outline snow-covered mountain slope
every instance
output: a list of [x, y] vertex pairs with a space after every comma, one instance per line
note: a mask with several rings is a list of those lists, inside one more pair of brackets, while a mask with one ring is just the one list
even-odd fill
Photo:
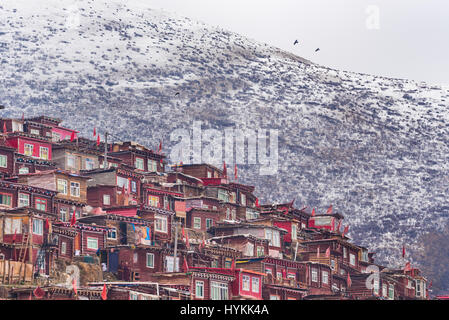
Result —
[[383, 262], [396, 262], [403, 243], [415, 243], [418, 235], [447, 223], [449, 213], [448, 184], [448, 112], [449, 88], [402, 80], [335, 70], [314, 64], [291, 53], [248, 39], [243, 36], [168, 13], [153, 10], [144, 5], [145, 1], [54, 1], [2, 0], [0, 6], [0, 104], [7, 105], [2, 115], [20, 117], [23, 109], [26, 116], [44, 114], [64, 119], [63, 125], [77, 129], [87, 136], [91, 136], [93, 127], [108, 131], [122, 139], [130, 139], [156, 148], [160, 139], [164, 139], [164, 151], [170, 151], [169, 134], [177, 128], [191, 129], [194, 120], [202, 121], [204, 128], [271, 128], [279, 130], [279, 172], [273, 176], [261, 176], [254, 166], [239, 167], [240, 180], [255, 186], [262, 203], [269, 201], [290, 201], [295, 197], [297, 206], [305, 204], [323, 211], [332, 203], [335, 209], [345, 215], [350, 226], [349, 234], [356, 242], [376, 251]]

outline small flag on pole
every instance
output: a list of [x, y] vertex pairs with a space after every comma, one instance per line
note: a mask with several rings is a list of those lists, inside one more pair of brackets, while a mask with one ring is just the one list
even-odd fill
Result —
[[188, 272], [189, 268], [186, 258], [184, 256], [184, 262], [183, 266], [184, 272]]
[[237, 164], [235, 164], [234, 171], [234, 179], [237, 180]]
[[327, 210], [327, 214], [332, 214], [332, 205], [330, 205], [330, 206]]
[[106, 284], [104, 284], [102, 292], [101, 297], [103, 300], [107, 300], [107, 291]]
[[96, 129], [94, 126], [93, 133], [94, 138], [96, 135]]
[[72, 131], [70, 139], [71, 142], [73, 142], [75, 138], [75, 133], [76, 132]]
[[76, 209], [74, 209], [74, 212], [73, 212], [70, 224], [70, 226], [72, 226], [76, 224]]
[[349, 272], [347, 274], [347, 285], [348, 289], [350, 286], [351, 288], [352, 282]]
[[39, 299], [43, 298], [45, 294], [45, 292], [38, 286], [33, 292], [34, 296]]
[[77, 295], [77, 290], [76, 281], [74, 277], [72, 280], [72, 285], [75, 295]]
[[223, 163], [223, 175], [226, 179], [227, 177], [227, 168], [225, 160]]
[[326, 257], [328, 257], [329, 259], [330, 255], [330, 247], [328, 247], [326, 251]]
[[100, 136], [98, 133], [97, 140], [97, 146], [101, 145], [100, 144]]
[[315, 216], [315, 208], [313, 208], [311, 215], [312, 217]]
[[406, 250], [405, 249], [405, 245], [403, 245], [402, 250], [402, 258], [405, 258]]

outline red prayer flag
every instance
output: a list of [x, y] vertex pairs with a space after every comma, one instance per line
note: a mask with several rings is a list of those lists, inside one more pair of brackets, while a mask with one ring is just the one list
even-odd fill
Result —
[[347, 274], [347, 285], [348, 289], [350, 286], [351, 288], [352, 282], [349, 272]]
[[407, 262], [404, 269], [404, 273], [412, 270], [411, 267], [411, 266], [410, 262]]
[[317, 250], [317, 258], [321, 257], [320, 256], [320, 248], [318, 245]]
[[330, 247], [328, 247], [326, 251], [326, 257], [330, 257]]
[[76, 296], [77, 294], [77, 288], [75, 278], [73, 278], [72, 281], [72, 286], [75, 293]]
[[315, 208], [313, 208], [312, 211], [312, 217], [316, 216], [315, 215]]
[[4, 122], [3, 125], [3, 133], [7, 133], [6, 124], [6, 122]]
[[162, 141], [160, 141], [158, 152], [159, 153], [161, 153], [162, 149]]
[[235, 258], [232, 262], [231, 266], [231, 270], [235, 270]]
[[101, 145], [100, 144], [100, 136], [98, 133], [97, 140], [97, 146]]
[[101, 297], [103, 300], [107, 300], [107, 291], [106, 284], [104, 284], [103, 289], [101, 296]]
[[71, 142], [73, 142], [75, 138], [75, 133], [76, 132], [72, 131], [70, 139]]
[[96, 135], [96, 129], [94, 126], [93, 133], [94, 138]]
[[45, 294], [45, 292], [38, 286], [33, 292], [34, 296], [39, 299], [43, 298]]
[[405, 258], [405, 245], [403, 245], [402, 250], [402, 258]]
[[184, 256], [184, 261], [183, 266], [184, 272], [188, 272], [189, 268], [186, 258]]
[[346, 233], [347, 233], [349, 229], [349, 225], [346, 225], [342, 234], [342, 237], [344, 237]]
[[76, 209], [74, 209], [74, 212], [73, 212], [70, 224], [70, 226], [72, 226], [76, 224], [76, 216], [75, 212], [76, 214]]
[[332, 205], [330, 205], [330, 206], [327, 210], [327, 214], [331, 214], [332, 212]]
[[185, 237], [186, 241], [186, 246], [188, 250], [190, 247], [188, 233], [186, 233]]
[[258, 198], [256, 198], [255, 205], [255, 206], [259, 208], [260, 206]]
[[17, 234], [17, 229], [15, 229], [14, 235], [13, 235], [12, 240], [13, 244], [16, 240]]
[[334, 231], [335, 229], [335, 218], [332, 218], [331, 221], [331, 231]]
[[234, 177], [236, 181], [237, 179], [237, 164], [235, 164], [234, 171]]
[[48, 231], [50, 224], [49, 226], [49, 221], [47, 217], [45, 223], [45, 227]]

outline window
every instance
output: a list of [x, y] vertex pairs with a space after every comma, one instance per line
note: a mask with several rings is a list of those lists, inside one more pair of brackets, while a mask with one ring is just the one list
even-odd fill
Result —
[[61, 137], [59, 133], [53, 132], [51, 133], [52, 137], [52, 141], [55, 142], [59, 142], [61, 139]]
[[147, 253], [146, 256], [146, 267], [149, 268], [154, 268], [154, 254], [152, 253]]
[[167, 217], [159, 215], [155, 215], [155, 231], [166, 233], [167, 233]]
[[[165, 271], [168, 272], [174, 272], [174, 257], [172, 256], [166, 256], [165, 259]], [[176, 272], [179, 272], [180, 266], [179, 261], [179, 257], [176, 257]]]
[[159, 207], [159, 197], [150, 195], [148, 197], [148, 204], [151, 206], [155, 207]]
[[246, 219], [249, 220], [255, 219], [259, 218], [259, 212], [256, 210], [250, 208], [246, 208]]
[[374, 289], [374, 293], [377, 295], [379, 294], [379, 279], [375, 278], [374, 277], [373, 285]]
[[19, 193], [18, 196], [18, 207], [28, 207], [30, 204], [30, 195], [28, 194], [23, 193]]
[[22, 233], [22, 221], [21, 219], [6, 218], [5, 217], [4, 234], [13, 234], [17, 232], [18, 234]]
[[60, 208], [60, 220], [64, 222], [65, 222], [69, 221], [69, 219], [67, 215], [67, 208]]
[[85, 161], [85, 168], [86, 170], [90, 170], [94, 169], [94, 160], [89, 158], [86, 158]]
[[202, 281], [195, 281], [195, 296], [198, 298], [204, 298], [204, 282]]
[[291, 234], [292, 240], [297, 240], [297, 225], [293, 223], [292, 222], [291, 229]]
[[347, 258], [347, 251], [346, 247], [343, 247], [343, 258]]
[[36, 135], [40, 135], [40, 131], [36, 129], [30, 129], [30, 134]]
[[65, 254], [64, 255], [66, 254], [67, 244], [66, 242], [62, 242], [61, 245], [61, 254]]
[[76, 182], [70, 182], [70, 192], [71, 196], [76, 197], [80, 197], [80, 183]]
[[206, 229], [208, 229], [212, 227], [213, 225], [213, 219], [207, 218], [206, 219]]
[[280, 300], [280, 297], [277, 295], [270, 295], [270, 300]]
[[58, 179], [57, 182], [57, 191], [62, 194], [65, 195], [67, 195], [67, 180], [62, 179]]
[[152, 172], [156, 172], [157, 170], [157, 162], [155, 160], [149, 159], [147, 161], [148, 171]]
[[351, 253], [349, 256], [350, 258], [350, 265], [355, 266], [355, 262], [356, 264], [355, 259], [355, 255]]
[[317, 269], [313, 269], [311, 270], [312, 282], [318, 282], [318, 273]]
[[219, 282], [215, 281], [211, 281], [211, 300], [227, 300], [228, 298], [228, 284], [226, 283]]
[[139, 169], [140, 170], [144, 170], [144, 159], [136, 157], [135, 162], [135, 168]]
[[246, 291], [250, 291], [250, 277], [246, 275], [243, 275], [242, 278], [242, 290]]
[[222, 189], [218, 189], [218, 193], [217, 196], [218, 200], [226, 202], [230, 201], [229, 200], [228, 194], [227, 190]]
[[383, 297], [387, 297], [388, 296], [387, 291], [387, 284], [383, 284], [382, 287], [382, 293]]
[[255, 277], [252, 277], [252, 292], [257, 293], [259, 293], [260, 289], [259, 287], [260, 283], [260, 282], [259, 278]]
[[199, 217], [194, 217], [194, 226], [193, 224], [194, 229], [201, 229], [201, 218]]
[[334, 259], [332, 259], [331, 262], [331, 270], [335, 271], [336, 269], [336, 263]]
[[24, 144], [24, 154], [28, 156], [33, 156], [33, 150], [34, 146], [31, 144]]
[[0, 194], [0, 204], [5, 205], [11, 207], [11, 195], [5, 194]]
[[67, 166], [70, 168], [76, 168], [76, 160], [74, 155], [68, 155], [67, 158]]
[[93, 250], [98, 250], [98, 239], [96, 238], [87, 237], [87, 248]]
[[263, 246], [257, 246], [256, 253], [257, 251], [257, 257], [263, 256], [265, 255], [264, 248]]
[[0, 155], [0, 167], [7, 168], [7, 156], [3, 155]]
[[47, 147], [40, 147], [40, 158], [46, 160], [50, 159], [49, 158], [49, 148]]
[[208, 171], [207, 172], [207, 178], [212, 178], [212, 172]]
[[29, 168], [27, 167], [21, 167], [19, 170], [19, 174], [25, 174], [29, 173]]
[[117, 239], [117, 232], [115, 228], [111, 229], [110, 228], [107, 232], [107, 238], [110, 239]]
[[131, 181], [131, 191], [133, 192], [137, 192], [137, 185], [136, 181]]
[[35, 201], [35, 208], [42, 211], [46, 211], [47, 207], [47, 200], [45, 199], [40, 198], [36, 198]]
[[240, 194], [241, 198], [240, 200], [241, 204], [241, 205], [246, 206], [246, 195], [242, 193]]
[[394, 299], [394, 286], [391, 284], [389, 284], [389, 295], [388, 295], [390, 299]]
[[329, 282], [329, 275], [328, 271], [322, 271], [322, 283], [324, 284], [328, 284]]
[[110, 195], [104, 194], [103, 197], [103, 205], [110, 205]]
[[33, 219], [33, 234], [39, 235], [43, 235], [43, 220], [37, 219]]
[[254, 256], [254, 244], [250, 242], [248, 242], [245, 247], [245, 250], [244, 255], [247, 256]]

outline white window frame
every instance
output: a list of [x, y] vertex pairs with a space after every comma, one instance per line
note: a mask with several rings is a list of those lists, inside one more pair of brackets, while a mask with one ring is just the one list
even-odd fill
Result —
[[356, 261], [355, 254], [351, 253], [349, 255], [349, 264], [353, 266], [357, 265], [356, 264]]
[[37, 129], [32, 128], [31, 130], [30, 128], [30, 134], [39, 136], [40, 135], [40, 131]]
[[85, 168], [86, 170], [90, 170], [94, 169], [95, 165], [95, 163], [93, 159], [89, 158], [85, 158]]
[[[80, 183], [78, 182], [70, 181], [70, 195], [73, 197], [80, 197]], [[73, 192], [74, 191], [76, 192]]]
[[65, 256], [67, 249], [67, 242], [63, 241], [61, 243], [61, 254], [64, 254]]
[[144, 170], [144, 159], [139, 157], [136, 157], [135, 160], [135, 168], [140, 170]]
[[67, 156], [67, 166], [68, 168], [72, 168], [76, 169], [76, 159], [75, 155], [69, 154]]
[[251, 282], [252, 288], [252, 292], [255, 293], [259, 293], [260, 291], [260, 287], [259, 289], [260, 283], [260, 279], [257, 277], [252, 277], [252, 284]]
[[193, 228], [196, 229], [201, 229], [201, 217], [194, 217]]
[[106, 205], [110, 205], [110, 195], [108, 194], [103, 194], [103, 204]]
[[322, 283], [325, 284], [329, 284], [329, 272], [324, 270], [322, 270]]
[[[159, 215], [155, 215], [154, 218], [155, 231], [165, 233], [167, 233], [168, 230], [167, 225], [168, 221], [166, 216]], [[158, 223], [159, 220], [161, 224]]]
[[242, 278], [242, 290], [245, 291], [250, 291], [250, 276], [246, 275], [243, 275]]
[[[154, 254], [152, 253], [146, 253], [146, 267], [149, 268], [154, 268]], [[150, 263], [151, 261], [150, 265], [149, 263], [149, 259], [151, 257]]]
[[227, 283], [220, 282], [216, 281], [211, 281], [210, 286], [210, 299], [213, 300], [227, 300], [229, 297], [229, 287]]
[[195, 280], [195, 297], [198, 298], [204, 298], [204, 281]]
[[43, 235], [43, 220], [37, 219], [33, 219], [33, 234], [38, 235]]
[[[99, 247], [98, 238], [87, 237], [86, 243], [87, 249], [94, 250], [98, 250]], [[95, 247], [92, 246], [93, 241], [95, 243]]]
[[26, 207], [30, 206], [30, 195], [26, 193], [19, 192], [18, 195], [18, 207]]
[[[62, 194], [65, 195], [67, 195], [67, 180], [63, 179], [57, 179], [57, 191]], [[61, 186], [63, 187], [61, 189], [64, 191], [60, 191], [60, 185]]]
[[[39, 158], [41, 159], [48, 160], [49, 158], [49, 148], [47, 147], [40, 146], [39, 154]], [[46, 155], [45, 157], [43, 156], [44, 152], [45, 151], [46, 151]]]
[[0, 167], [7, 168], [8, 163], [7, 159], [8, 161], [8, 157], [5, 155], [0, 155]]
[[312, 282], [318, 282], [318, 270], [316, 268], [312, 268], [311, 271], [311, 278]]
[[[28, 156], [33, 156], [34, 150], [34, 145], [32, 144], [25, 143], [24, 146], [24, 154]], [[31, 152], [27, 152], [27, 150], [30, 151], [31, 149]]]
[[117, 232], [116, 228], [111, 228], [113, 229], [108, 229], [107, 234], [107, 239], [116, 240], [117, 238]]

